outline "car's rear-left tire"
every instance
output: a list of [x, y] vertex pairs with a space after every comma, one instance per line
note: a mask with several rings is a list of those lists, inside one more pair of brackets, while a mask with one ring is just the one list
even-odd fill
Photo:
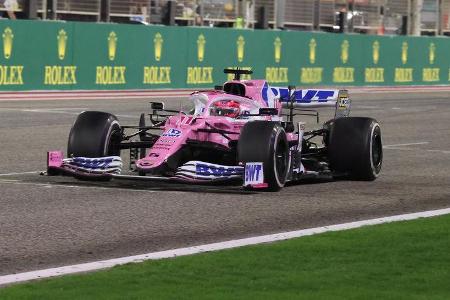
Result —
[[371, 181], [375, 180], [379, 175], [381, 171], [383, 156], [381, 133], [380, 126], [376, 120], [370, 118], [360, 117], [348, 117], [336, 119], [329, 125], [328, 154], [331, 169], [337, 174], [341, 173], [346, 174], [350, 179]]
[[121, 141], [121, 128], [117, 118], [113, 115], [105, 112], [91, 111], [85, 111], [80, 114], [72, 127], [69, 135], [67, 152], [69, 157], [92, 157], [120, 156], [120, 149], [118, 146]]
[[263, 162], [264, 182], [268, 184], [266, 190], [271, 191], [278, 191], [285, 185], [290, 165], [289, 146], [285, 131], [281, 125], [275, 122], [259, 121], [248, 122], [242, 129], [238, 143], [238, 160], [243, 163], [252, 162]]

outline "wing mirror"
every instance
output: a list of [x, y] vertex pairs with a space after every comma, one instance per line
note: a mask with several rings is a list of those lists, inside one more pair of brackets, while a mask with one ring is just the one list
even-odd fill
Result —
[[259, 115], [268, 116], [274, 116], [278, 115], [278, 109], [274, 108], [259, 108]]
[[162, 102], [150, 102], [151, 106], [151, 109], [154, 110], [164, 110], [164, 103]]

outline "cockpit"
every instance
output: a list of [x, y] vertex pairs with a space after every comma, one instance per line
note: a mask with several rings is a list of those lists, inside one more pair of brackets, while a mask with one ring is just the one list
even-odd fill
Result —
[[239, 102], [232, 100], [222, 100], [214, 102], [210, 105], [209, 112], [210, 116], [222, 116], [226, 117], [235, 118], [239, 117], [241, 113], [241, 105]]

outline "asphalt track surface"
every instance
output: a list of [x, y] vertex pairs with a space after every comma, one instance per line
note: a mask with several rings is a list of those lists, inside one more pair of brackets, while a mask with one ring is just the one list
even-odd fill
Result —
[[[411, 212], [450, 207], [450, 92], [402, 93], [362, 93], [353, 96], [353, 116], [372, 116], [380, 122], [385, 146], [382, 174], [375, 182], [339, 181], [329, 182], [310, 182], [286, 187], [278, 193], [246, 192], [235, 186], [207, 186], [113, 181], [109, 183], [82, 182], [66, 177], [50, 177], [38, 175], [38, 171], [45, 169], [46, 150], [66, 149], [68, 132], [78, 113], [84, 110], [102, 110], [117, 114], [122, 124], [136, 125], [141, 112], [149, 111], [148, 99], [118, 100], [13, 101], [0, 103], [0, 275], [105, 259], [273, 233], [328, 225]], [[183, 99], [167, 99], [171, 107], [178, 107]], [[321, 113], [322, 122], [331, 116], [331, 110]], [[318, 126], [313, 118], [305, 117], [310, 127]]]

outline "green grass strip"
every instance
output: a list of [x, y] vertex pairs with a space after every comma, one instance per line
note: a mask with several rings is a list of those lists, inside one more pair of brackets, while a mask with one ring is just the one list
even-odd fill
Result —
[[119, 266], [109, 270], [81, 275], [74, 275], [8, 287], [0, 290], [0, 299], [450, 299], [450, 215], [435, 218], [379, 225], [340, 232], [333, 232], [281, 242], [184, 257]]

